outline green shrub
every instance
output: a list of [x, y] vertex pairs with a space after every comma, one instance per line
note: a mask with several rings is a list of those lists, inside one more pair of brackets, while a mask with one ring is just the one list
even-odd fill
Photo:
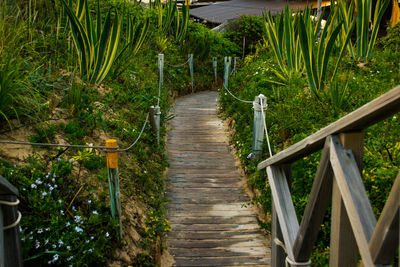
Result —
[[224, 36], [233, 42], [239, 47], [241, 48], [243, 54], [246, 55], [250, 53], [255, 51], [255, 47], [257, 43], [263, 40], [264, 32], [265, 34], [264, 23], [265, 23], [263, 18], [259, 16], [242, 15], [241, 17], [228, 23], [224, 30], [225, 30]]
[[47, 143], [51, 142], [54, 138], [57, 130], [57, 125], [53, 124], [43, 123], [45, 124], [39, 124], [35, 127], [36, 129], [37, 134], [34, 134], [29, 137], [29, 141], [35, 143]]
[[0, 165], [0, 174], [5, 177], [19, 189], [21, 202], [20, 209], [23, 216], [20, 227], [24, 261], [27, 266], [40, 266], [52, 264], [60, 266], [72, 265], [77, 266], [92, 266], [96, 264], [104, 264], [108, 259], [107, 254], [113, 249], [116, 234], [114, 234], [115, 224], [110, 218], [104, 196], [99, 199], [79, 195], [78, 186], [75, 180], [71, 175], [73, 165], [71, 161], [61, 158], [51, 163], [49, 172], [45, 161], [36, 157], [29, 157], [27, 166], [17, 166], [1, 160]]

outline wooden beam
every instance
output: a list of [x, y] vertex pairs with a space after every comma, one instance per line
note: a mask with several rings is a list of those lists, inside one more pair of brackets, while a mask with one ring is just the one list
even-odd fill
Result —
[[[336, 181], [333, 182], [332, 200], [331, 231], [330, 258], [330, 266], [334, 267], [349, 266], [357, 266], [359, 253], [356, 241], [353, 232], [341, 194]], [[362, 172], [362, 164], [364, 147], [363, 146], [364, 134], [361, 132], [340, 134], [340, 140], [343, 148], [352, 150], [354, 156], [360, 173]]]
[[[276, 244], [274, 240], [277, 238], [277, 239], [282, 241], [283, 237], [279, 222], [274, 204], [274, 202], [272, 199], [272, 209], [271, 242], [271, 266], [274, 267], [285, 267], [286, 265], [286, 253], [282, 247]], [[283, 166], [286, 178], [286, 179], [288, 183], [289, 191], [291, 188], [291, 165], [286, 165], [288, 166]]]
[[258, 164], [258, 169], [260, 170], [272, 165], [280, 165], [286, 163], [290, 163], [305, 156], [321, 149], [327, 136], [339, 133], [346, 132], [360, 131], [400, 111], [400, 86], [397, 87], [361, 107], [333, 123], [284, 150]]
[[375, 264], [388, 265], [391, 263], [396, 253], [396, 251], [399, 246], [399, 230], [400, 190], [400, 173], [399, 173], [392, 188], [388, 198], [386, 202], [371, 239], [369, 246], [370, 251], [372, 255], [373, 260]]
[[345, 208], [361, 255], [366, 266], [374, 266], [373, 260], [369, 250], [369, 241], [370, 241], [376, 224], [376, 220], [373, 213], [371, 205], [367, 196], [357, 164], [353, 154], [350, 150], [346, 150], [341, 146], [339, 138], [336, 136], [332, 136], [331, 145], [331, 151], [330, 158], [336, 182], [344, 203]]
[[271, 189], [273, 200], [283, 237], [288, 256], [292, 259], [294, 259], [293, 246], [299, 227], [293, 203], [290, 192], [285, 173], [282, 167], [270, 166], [267, 169], [268, 179]]
[[333, 175], [332, 168], [330, 162], [330, 137], [328, 137], [325, 143], [324, 149], [312, 188], [299, 230], [294, 245], [294, 254], [296, 262], [306, 262], [309, 260], [313, 247], [318, 235], [318, 233], [326, 211], [329, 206], [331, 200], [331, 196]]

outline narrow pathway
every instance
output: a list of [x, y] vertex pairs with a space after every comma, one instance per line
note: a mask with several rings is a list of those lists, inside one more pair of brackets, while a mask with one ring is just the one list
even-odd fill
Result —
[[235, 160], [229, 149], [228, 142], [222, 122], [216, 115], [218, 92], [203, 92], [181, 98], [175, 105], [176, 118], [171, 121], [167, 144], [170, 160], [170, 166], [167, 176], [167, 198], [171, 200], [167, 205], [168, 218], [172, 226], [172, 230], [167, 237], [167, 244], [170, 252], [174, 257], [176, 266], [268, 266], [270, 261], [270, 254], [266, 239], [260, 230], [254, 210], [245, 206], [250, 200], [245, 191], [241, 177], [235, 166]]

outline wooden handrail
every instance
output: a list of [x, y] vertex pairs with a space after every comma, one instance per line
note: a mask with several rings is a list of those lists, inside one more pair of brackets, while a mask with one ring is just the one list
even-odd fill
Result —
[[282, 151], [270, 158], [265, 160], [258, 164], [258, 169], [261, 170], [272, 165], [279, 165], [292, 162], [319, 150], [323, 147], [326, 138], [331, 135], [340, 133], [356, 131], [360, 131], [400, 111], [400, 85], [391, 90], [340, 119], [297, 143]]

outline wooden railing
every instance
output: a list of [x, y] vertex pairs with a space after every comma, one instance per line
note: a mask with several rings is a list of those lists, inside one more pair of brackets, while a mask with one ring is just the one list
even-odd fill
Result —
[[19, 227], [18, 225], [21, 218], [17, 208], [19, 202], [18, 198], [18, 190], [4, 178], [0, 175], [0, 266], [11, 267], [18, 267], [23, 266], [22, 256], [22, 252], [19, 233]]
[[[332, 202], [330, 250], [330, 266], [340, 267], [345, 266], [358, 266], [360, 253], [363, 266], [390, 265], [394, 258], [399, 245], [400, 172], [395, 181], [378, 222], [375, 217], [362, 180], [363, 141], [364, 137], [362, 130], [400, 111], [400, 85], [383, 95], [317, 132], [257, 165], [259, 170], [266, 169], [273, 199], [272, 222], [272, 266], [307, 266], [312, 265], [309, 261], [313, 247], [328, 207]], [[290, 164], [296, 161], [323, 148], [320, 162], [305, 211], [300, 226], [297, 219], [290, 191], [291, 171]]]

